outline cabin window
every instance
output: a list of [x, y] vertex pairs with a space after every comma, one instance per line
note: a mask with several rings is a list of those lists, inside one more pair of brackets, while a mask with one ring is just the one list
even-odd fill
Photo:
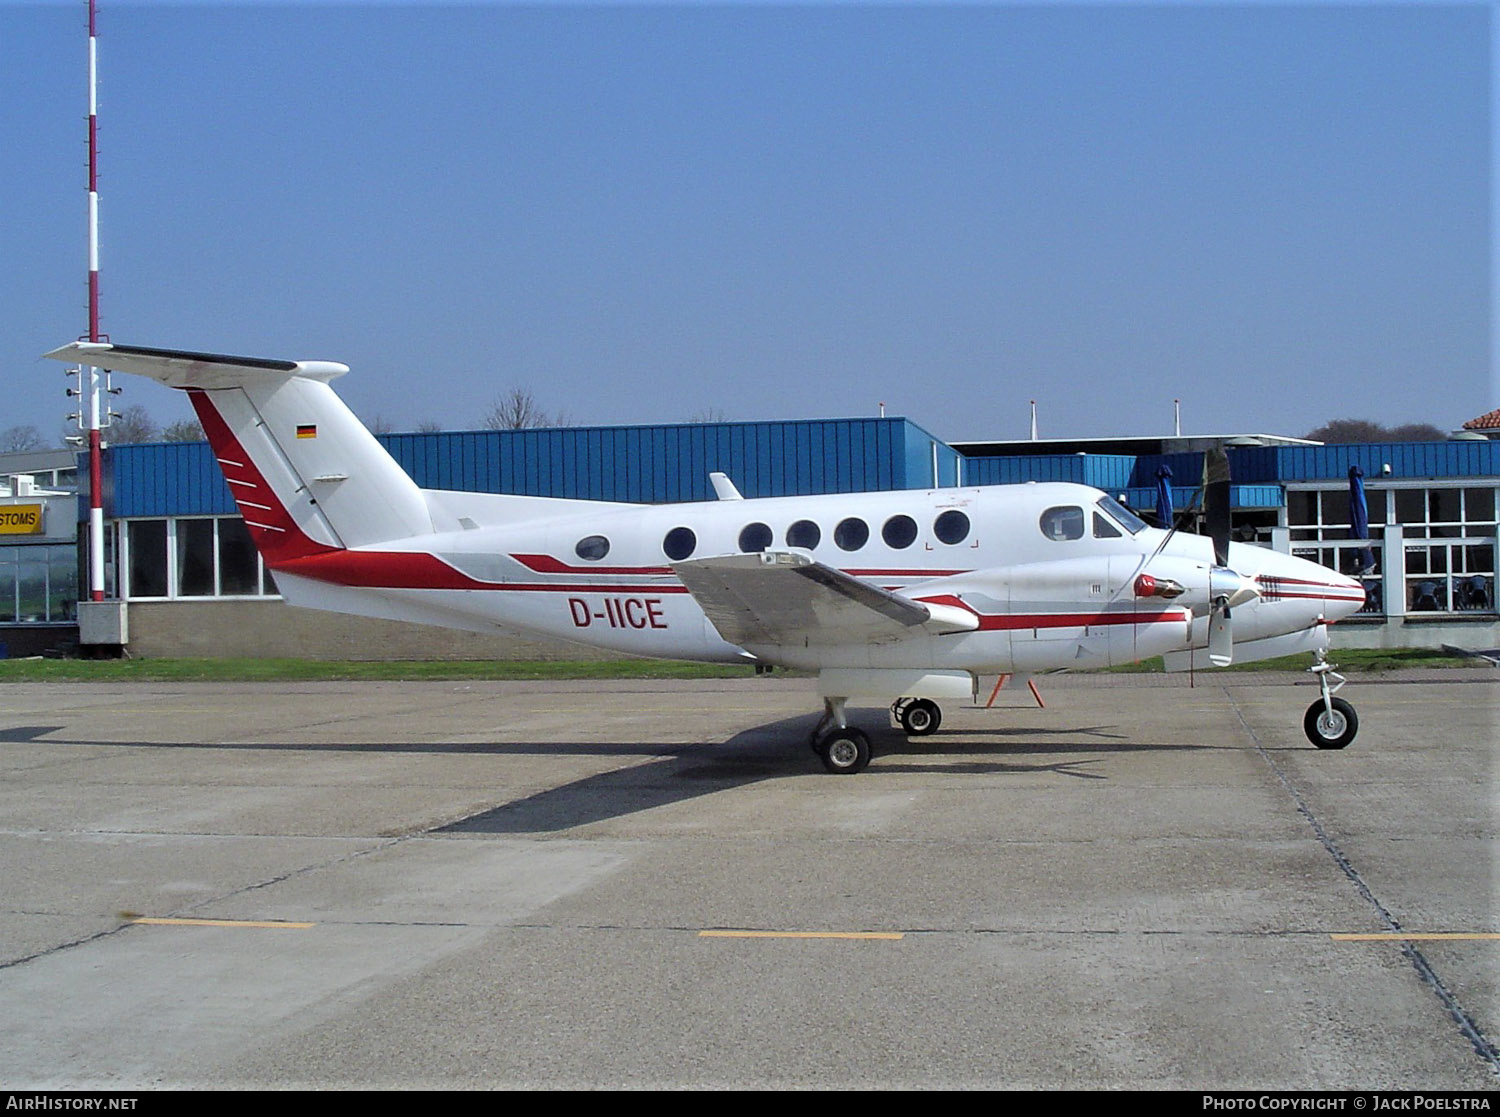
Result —
[[601, 535], [592, 535], [582, 539], [575, 545], [575, 552], [579, 558], [589, 561], [600, 561], [608, 554], [610, 547], [609, 539]]
[[667, 557], [675, 561], [683, 560], [691, 556], [696, 547], [696, 535], [690, 528], [679, 526], [668, 532], [663, 540], [663, 550]]
[[918, 530], [916, 523], [909, 515], [896, 515], [887, 520], [882, 529], [882, 538], [888, 546], [894, 549], [906, 549], [916, 540]]
[[970, 529], [970, 520], [964, 512], [951, 509], [940, 514], [934, 522], [934, 533], [941, 543], [955, 545], [964, 541], [968, 536]]
[[1084, 534], [1084, 515], [1082, 507], [1072, 506], [1060, 506], [1051, 508], [1043, 512], [1040, 518], [1040, 527], [1044, 536], [1055, 541], [1065, 541], [1081, 539]]
[[773, 540], [773, 533], [768, 525], [756, 522], [745, 526], [740, 533], [738, 541], [740, 551], [747, 553], [763, 552], [770, 546]]
[[854, 551], [863, 547], [869, 539], [869, 528], [865, 521], [856, 517], [851, 517], [843, 520], [835, 527], [834, 538], [835, 542], [840, 549], [847, 551]]
[[808, 520], [799, 520], [791, 525], [787, 530], [786, 537], [787, 546], [811, 550], [816, 548], [821, 540], [821, 530], [815, 522]]

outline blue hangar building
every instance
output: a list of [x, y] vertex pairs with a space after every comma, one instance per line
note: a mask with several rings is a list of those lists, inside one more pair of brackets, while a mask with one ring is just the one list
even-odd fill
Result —
[[[1336, 647], [1500, 646], [1495, 584], [1500, 528], [1500, 436], [1500, 414], [1490, 413], [1445, 442], [1323, 445], [1272, 435], [947, 443], [904, 417], [388, 434], [379, 439], [421, 487], [644, 503], [713, 500], [709, 473], [725, 472], [746, 497], [1069, 481], [1100, 487], [1146, 515], [1155, 507], [1159, 472], [1169, 469], [1176, 508], [1191, 521], [1198, 507], [1203, 449], [1219, 441], [1228, 446], [1235, 537], [1364, 575], [1369, 601], [1362, 613], [1340, 624]], [[105, 455], [107, 593], [115, 614], [103, 637], [84, 631], [84, 643], [121, 643], [133, 655], [291, 655], [333, 658], [582, 658], [597, 654], [580, 646], [510, 634], [481, 636], [285, 607], [253, 547], [206, 442], [112, 446]], [[25, 655], [78, 640], [79, 516], [89, 501], [77, 488], [87, 469], [69, 469], [51, 453], [0, 455], [0, 508], [32, 508], [0, 519], [41, 526], [41, 533], [0, 535], [0, 652]], [[1349, 472], [1360, 469], [1368, 501], [1369, 539], [1350, 538]]]

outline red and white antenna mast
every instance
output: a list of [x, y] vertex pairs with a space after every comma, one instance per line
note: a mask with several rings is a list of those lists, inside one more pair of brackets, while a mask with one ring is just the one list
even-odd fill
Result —
[[[101, 425], [101, 381], [100, 370], [91, 366], [80, 370], [80, 424], [87, 432], [90, 487], [88, 586], [90, 601], [104, 601], [104, 531], [102, 493]], [[88, 56], [89, 104], [88, 127], [88, 340], [95, 343], [102, 340], [99, 324], [99, 246], [98, 223], [97, 68], [96, 0], [88, 0]]]

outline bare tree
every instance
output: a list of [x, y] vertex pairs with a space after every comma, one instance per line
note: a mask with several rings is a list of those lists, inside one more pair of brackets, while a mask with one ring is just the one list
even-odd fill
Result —
[[1373, 421], [1352, 419], [1335, 419], [1302, 436], [1307, 439], [1330, 444], [1350, 444], [1379, 442], [1442, 441], [1446, 437], [1443, 431], [1435, 426], [1425, 423], [1410, 423], [1392, 427], [1386, 427]]
[[727, 422], [729, 417], [721, 407], [702, 407], [691, 416], [688, 422], [699, 424], [717, 424]]
[[47, 444], [37, 427], [28, 424], [8, 428], [0, 433], [0, 452], [21, 452], [46, 448]]
[[429, 419], [419, 422], [414, 428], [417, 433], [440, 433], [443, 429], [442, 424], [435, 420]]
[[484, 428], [498, 430], [513, 430], [549, 427], [564, 425], [565, 416], [551, 416], [539, 406], [530, 390], [521, 388], [512, 388], [494, 401], [483, 417]]
[[114, 444], [131, 444], [155, 441], [160, 437], [160, 431], [156, 423], [142, 405], [134, 404], [125, 408], [123, 412], [113, 415], [104, 435], [107, 441]]
[[161, 440], [168, 442], [195, 442], [206, 441], [206, 436], [200, 423], [195, 420], [180, 420], [169, 424], [161, 432]]

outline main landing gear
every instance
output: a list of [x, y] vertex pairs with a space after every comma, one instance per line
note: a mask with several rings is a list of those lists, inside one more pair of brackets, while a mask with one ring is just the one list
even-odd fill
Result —
[[1358, 728], [1358, 720], [1354, 707], [1348, 701], [1334, 696], [1347, 680], [1335, 671], [1336, 665], [1327, 662], [1325, 651], [1318, 649], [1315, 653], [1315, 662], [1309, 669], [1318, 679], [1321, 696], [1310, 705], [1305, 713], [1303, 725], [1306, 736], [1318, 749], [1343, 749], [1355, 738]]
[[917, 737], [926, 736], [937, 732], [942, 722], [941, 708], [934, 702], [925, 698], [903, 698], [897, 700], [891, 708], [892, 715], [908, 736]]
[[864, 769], [870, 762], [872, 754], [869, 738], [864, 732], [848, 725], [845, 710], [846, 698], [825, 698], [825, 712], [808, 739], [813, 752], [820, 757], [826, 770], [834, 774], [855, 774]]
[[[845, 712], [846, 698], [824, 698], [825, 712], [809, 737], [809, 747], [821, 760], [828, 771], [835, 774], [853, 774], [865, 769], [874, 754], [868, 735], [848, 724]], [[892, 714], [905, 732], [912, 737], [926, 736], [937, 732], [942, 720], [941, 708], [929, 698], [902, 698], [892, 706]]]

